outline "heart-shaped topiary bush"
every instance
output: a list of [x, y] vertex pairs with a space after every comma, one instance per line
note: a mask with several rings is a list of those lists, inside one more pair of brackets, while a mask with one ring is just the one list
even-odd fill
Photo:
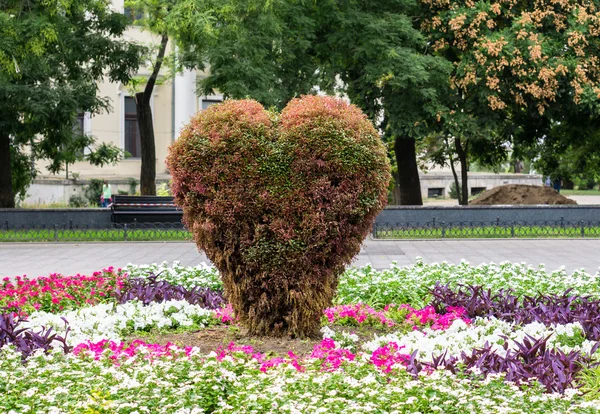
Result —
[[391, 178], [386, 149], [373, 125], [358, 108], [334, 97], [305, 96], [291, 101], [280, 115], [265, 110], [258, 102], [249, 100], [229, 101], [213, 106], [194, 117], [171, 148], [167, 163], [173, 177], [172, 188], [176, 203], [183, 208], [185, 225], [192, 231], [197, 244], [220, 271], [227, 298], [251, 335], [314, 337], [319, 334], [319, 323], [322, 310], [330, 305], [337, 285], [337, 278], [358, 252], [376, 217], [386, 203], [388, 185]]

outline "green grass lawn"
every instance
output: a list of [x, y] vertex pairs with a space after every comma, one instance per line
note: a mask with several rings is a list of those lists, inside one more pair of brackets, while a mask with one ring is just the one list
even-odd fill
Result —
[[[27, 230], [0, 230], [0, 242], [78, 242], [143, 241], [181, 241], [192, 240], [191, 234], [183, 229], [133, 229], [129, 228], [126, 235], [124, 229], [57, 229], [55, 234], [55, 229]], [[514, 231], [509, 227], [488, 226], [484, 227], [447, 228], [443, 230], [439, 227], [431, 228], [394, 229], [378, 229], [375, 236], [379, 239], [430, 239], [453, 238], [534, 238], [582, 238], [581, 227], [520, 226], [515, 226]], [[583, 237], [588, 238], [600, 237], [600, 227], [585, 227]]]
[[52, 229], [20, 230], [0, 230], [0, 242], [50, 242], [57, 241], [62, 242], [91, 241], [170, 241], [191, 240], [191, 235], [187, 230], [181, 229], [134, 229], [128, 228], [126, 234], [123, 229], [60, 229], [56, 230]]
[[600, 196], [600, 190], [571, 190], [561, 189], [561, 194], [565, 196], [575, 195], [592, 196]]
[[424, 228], [402, 229], [380, 230], [376, 231], [376, 238], [381, 239], [430, 239], [453, 238], [552, 238], [580, 238], [585, 237], [589, 238], [600, 237], [600, 227], [584, 227], [583, 236], [581, 227], [561, 227], [539, 226], [515, 226], [514, 231], [509, 227], [503, 227], [490, 226], [486, 227], [480, 227], [448, 228], [444, 229], [440, 228]]

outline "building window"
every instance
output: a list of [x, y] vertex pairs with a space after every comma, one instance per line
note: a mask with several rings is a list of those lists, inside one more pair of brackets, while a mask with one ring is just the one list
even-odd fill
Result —
[[134, 158], [141, 158], [141, 142], [137, 117], [135, 98], [126, 96], [124, 99], [124, 136], [125, 150]]
[[221, 100], [223, 99], [210, 97], [211, 98], [205, 98], [201, 99], [201, 110], [204, 110], [208, 108], [209, 106], [220, 103], [223, 101]]
[[471, 195], [477, 195], [485, 191], [486, 189], [486, 187], [472, 187], [471, 190]]
[[[82, 112], [77, 114], [73, 121], [72, 131], [75, 139], [82, 136], [86, 134], [85, 123], [85, 113]], [[76, 157], [83, 157], [84, 153], [84, 149], [80, 149], [75, 152]]]
[[73, 126], [73, 133], [76, 135], [83, 135], [85, 132], [85, 113], [81, 112], [76, 115]]
[[444, 193], [444, 188], [429, 188], [427, 189], [428, 193], [428, 198], [432, 198], [443, 197]]
[[124, 7], [124, 14], [125, 16], [131, 24], [136, 24], [136, 22], [142, 19], [144, 15], [143, 12], [130, 7]]

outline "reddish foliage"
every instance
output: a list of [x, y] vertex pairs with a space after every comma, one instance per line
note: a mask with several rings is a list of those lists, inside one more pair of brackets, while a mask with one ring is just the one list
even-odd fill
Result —
[[194, 118], [171, 148], [167, 162], [173, 177], [173, 191], [176, 203], [183, 208], [185, 224], [192, 230], [197, 244], [217, 267], [223, 278], [225, 293], [241, 320], [256, 335], [316, 336], [322, 310], [330, 305], [337, 283], [337, 277], [356, 255], [376, 216], [386, 203], [390, 172], [385, 148], [372, 124], [358, 108], [333, 97], [306, 96], [291, 101], [280, 115], [267, 112], [259, 103], [250, 100], [230, 101], [211, 107]]

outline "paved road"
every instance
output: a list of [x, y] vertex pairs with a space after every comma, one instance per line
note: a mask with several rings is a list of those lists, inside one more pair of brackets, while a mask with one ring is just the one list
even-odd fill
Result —
[[[426, 262], [440, 262], [445, 260], [452, 263], [465, 259], [473, 264], [504, 261], [523, 262], [534, 265], [544, 264], [549, 271], [564, 266], [569, 271], [584, 267], [589, 273], [596, 273], [600, 266], [600, 240], [559, 239], [547, 240], [428, 240], [408, 241], [366, 240], [353, 265], [360, 266], [370, 263], [377, 269], [388, 267], [391, 262], [395, 261], [402, 265], [413, 263], [419, 255]], [[19, 275], [38, 276], [56, 272], [64, 274], [89, 273], [111, 265], [118, 267], [130, 263], [140, 264], [156, 262], [178, 260], [184, 265], [194, 265], [208, 260], [204, 254], [198, 253], [193, 243], [167, 243], [151, 242], [141, 243], [121, 242], [117, 243], [54, 243], [50, 244], [28, 243], [0, 243], [0, 276], [12, 276]]]

